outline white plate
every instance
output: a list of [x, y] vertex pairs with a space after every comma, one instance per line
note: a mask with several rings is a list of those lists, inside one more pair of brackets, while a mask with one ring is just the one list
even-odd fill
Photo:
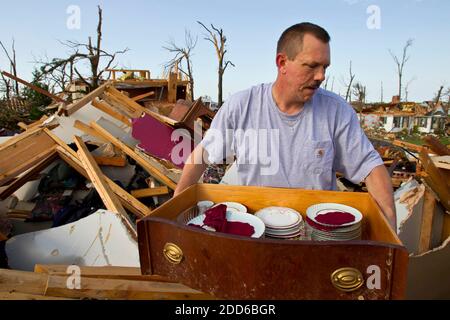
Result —
[[[227, 209], [226, 216], [227, 221], [231, 221], [247, 223], [253, 226], [255, 231], [251, 238], [259, 238], [263, 235], [265, 231], [265, 227], [264, 223], [261, 219], [257, 217], [252, 214], [240, 212], [234, 212]], [[205, 214], [202, 214], [190, 220], [187, 224], [203, 225], [204, 217], [205, 219]]]
[[245, 213], [247, 212], [247, 208], [243, 205], [241, 203], [235, 202], [220, 202], [222, 203], [218, 203], [213, 207], [220, 205], [218, 204], [223, 204], [227, 206], [227, 210], [229, 209], [236, 212], [241, 212]]
[[298, 224], [302, 221], [302, 217], [300, 213], [293, 209], [285, 207], [278, 207], [272, 206], [274, 207], [267, 207], [260, 210], [255, 213], [256, 216], [260, 218], [264, 222], [266, 226], [273, 229], [288, 228], [292, 228]]
[[[322, 203], [311, 206], [307, 208], [306, 213], [307, 217], [312, 220], [316, 223], [324, 226], [333, 227], [342, 227], [354, 225], [361, 222], [362, 218], [362, 215], [360, 211], [352, 207], [340, 204], [334, 203]], [[341, 225], [337, 225], [325, 224], [320, 222], [315, 219], [320, 214], [324, 214], [332, 211], [338, 211], [347, 212], [353, 215], [355, 218], [354, 222], [345, 223]]]

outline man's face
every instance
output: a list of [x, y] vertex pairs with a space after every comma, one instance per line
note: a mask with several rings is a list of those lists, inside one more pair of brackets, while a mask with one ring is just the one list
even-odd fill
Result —
[[310, 34], [305, 34], [303, 40], [303, 48], [297, 55], [294, 60], [290, 60], [284, 55], [285, 59], [280, 61], [279, 70], [284, 78], [287, 87], [290, 93], [296, 102], [303, 103], [311, 99], [315, 91], [319, 88], [325, 77], [326, 68], [330, 65], [330, 48], [328, 43], [325, 43]]

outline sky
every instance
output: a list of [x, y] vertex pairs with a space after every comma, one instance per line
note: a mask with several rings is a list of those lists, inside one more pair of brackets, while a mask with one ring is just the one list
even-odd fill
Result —
[[[2, 14], [0, 21], [0, 40], [9, 48], [14, 37], [15, 42], [19, 76], [30, 81], [35, 61], [43, 58], [66, 57], [70, 51], [59, 42], [66, 40], [86, 42], [89, 35], [96, 37], [97, 17], [97, 4], [103, 8], [103, 47], [111, 52], [129, 48], [127, 53], [117, 58], [117, 68], [149, 69], [153, 78], [161, 78], [163, 65], [173, 57], [163, 48], [170, 40], [183, 47], [186, 29], [198, 40], [192, 56], [195, 85], [195, 97], [209, 95], [217, 102], [217, 59], [212, 44], [204, 39], [205, 33], [197, 21], [223, 29], [227, 39], [227, 52], [225, 58], [234, 63], [235, 67], [229, 66], [224, 75], [223, 93], [224, 99], [236, 92], [260, 83], [275, 81], [276, 76], [275, 53], [277, 40], [283, 31], [293, 24], [306, 21], [318, 24], [325, 28], [331, 36], [331, 65], [327, 72], [329, 77], [328, 89], [345, 96], [345, 83], [349, 78], [349, 64], [351, 60], [355, 79], [367, 87], [367, 101], [377, 102], [381, 100], [381, 82], [383, 87], [383, 101], [389, 101], [398, 91], [397, 70], [389, 50], [400, 57], [407, 39], [413, 39], [413, 43], [408, 52], [410, 57], [404, 68], [404, 84], [408, 84], [408, 101], [430, 101], [441, 86], [450, 87], [450, 0], [324, 0], [311, 1], [295, 0], [232, 0], [222, 1], [210, 0], [170, 1], [136, 0], [118, 1], [72, 0], [8, 1], [2, 0], [0, 6]], [[9, 71], [4, 54], [0, 51], [0, 69]]]

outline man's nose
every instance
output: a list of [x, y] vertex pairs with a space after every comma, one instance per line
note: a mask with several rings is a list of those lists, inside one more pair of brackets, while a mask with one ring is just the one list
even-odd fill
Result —
[[321, 67], [317, 68], [317, 69], [315, 73], [314, 80], [317, 81], [323, 82], [325, 79], [325, 69]]

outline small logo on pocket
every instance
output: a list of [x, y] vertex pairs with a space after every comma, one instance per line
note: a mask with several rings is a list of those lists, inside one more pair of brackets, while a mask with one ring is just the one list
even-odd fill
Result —
[[324, 149], [316, 149], [315, 152], [315, 157], [317, 158], [321, 158], [323, 157], [325, 153]]

